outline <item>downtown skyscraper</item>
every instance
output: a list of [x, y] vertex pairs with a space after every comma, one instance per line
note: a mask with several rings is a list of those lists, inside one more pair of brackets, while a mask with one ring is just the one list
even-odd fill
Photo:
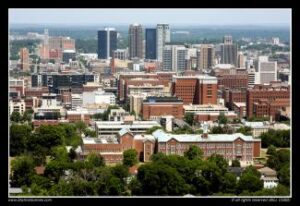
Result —
[[149, 28], [145, 30], [146, 49], [145, 54], [145, 59], [157, 59], [156, 48], [156, 29], [154, 28]]
[[231, 64], [236, 66], [237, 64], [237, 45], [233, 43], [232, 36], [224, 36], [223, 40], [223, 44], [221, 44], [221, 63], [224, 64]]
[[114, 52], [117, 48], [117, 33], [115, 29], [113, 28], [106, 28], [103, 30], [99, 30], [98, 33], [98, 59], [109, 59], [113, 54], [113, 50]]
[[170, 42], [170, 29], [169, 24], [157, 24], [156, 33], [156, 50], [157, 60], [162, 62], [163, 60], [163, 52], [165, 44]]
[[215, 52], [214, 47], [213, 45], [206, 44], [202, 44], [200, 50], [200, 58], [198, 64], [199, 70], [202, 71], [203, 69], [207, 69], [212, 68], [212, 67], [214, 64], [214, 56]]
[[143, 30], [141, 24], [140, 24], [134, 23], [136, 24], [131, 24], [129, 28], [129, 57], [130, 59], [133, 58], [137, 57], [142, 59], [143, 57]]

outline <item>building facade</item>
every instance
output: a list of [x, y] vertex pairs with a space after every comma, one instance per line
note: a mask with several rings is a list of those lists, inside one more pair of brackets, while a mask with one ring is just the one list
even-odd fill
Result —
[[156, 29], [154, 28], [147, 28], [145, 34], [146, 43], [145, 47], [145, 59], [157, 59], [156, 50], [156, 41], [157, 43], [156, 36]]
[[[273, 102], [275, 103], [274, 105], [276, 108], [276, 100], [280, 106], [284, 106], [280, 104], [282, 103], [289, 107], [290, 95], [290, 86], [278, 86], [274, 85], [270, 84], [272, 85], [257, 85], [252, 88], [249, 88], [247, 91], [246, 103], [247, 107], [247, 117], [251, 117], [256, 115], [260, 115], [268, 113], [271, 114], [268, 109], [268, 103], [269, 105]], [[261, 101], [259, 104], [259, 100], [264, 100], [266, 101]], [[283, 100], [277, 100], [279, 99], [285, 99]], [[254, 107], [256, 107], [257, 108], [255, 110]], [[256, 105], [253, 103], [257, 103]], [[279, 104], [280, 101], [281, 103]], [[261, 107], [266, 107], [264, 108]], [[263, 110], [264, 112], [261, 111]]]
[[113, 55], [113, 50], [114, 52], [117, 48], [117, 31], [113, 28], [106, 28], [103, 30], [98, 31], [98, 59], [108, 59], [112, 57]]
[[201, 135], [192, 135], [188, 134], [184, 135], [182, 134], [178, 135], [167, 133], [161, 130], [157, 130], [152, 134], [156, 140], [157, 139], [157, 151], [168, 155], [175, 154], [183, 156], [185, 151], [187, 151], [191, 145], [195, 145], [199, 147], [203, 152], [205, 159], [213, 154], [219, 154], [223, 156], [229, 163], [233, 160], [237, 159], [241, 162], [241, 166], [244, 166], [253, 164], [253, 159], [256, 157], [260, 157], [261, 139], [255, 139], [251, 136], [246, 136], [240, 133], [230, 134], [209, 134], [205, 133]]
[[163, 51], [163, 70], [167, 71], [182, 72], [186, 70], [186, 66], [187, 50], [184, 46], [174, 45], [165, 45]]
[[143, 57], [143, 29], [141, 24], [134, 23], [136, 24], [131, 24], [129, 28], [129, 58], [137, 58], [135, 57], [142, 59]]
[[156, 52], [157, 60], [161, 62], [163, 61], [163, 51], [165, 44], [170, 42], [170, 29], [169, 24], [157, 24], [156, 31]]
[[148, 97], [143, 101], [143, 105], [142, 109], [143, 117], [144, 120], [157, 120], [161, 118], [161, 116], [170, 115], [174, 116], [175, 118], [182, 119], [183, 117], [183, 101], [179, 99], [176, 97]]
[[199, 76], [173, 76], [173, 89], [172, 94], [182, 99], [184, 104], [217, 104], [217, 78], [212, 76], [208, 76], [203, 75]]
[[228, 64], [237, 65], [237, 45], [233, 43], [232, 37], [230, 36], [225, 36], [223, 39], [223, 44], [219, 45], [221, 46], [221, 64]]
[[201, 44], [200, 52], [199, 69], [201, 72], [204, 69], [208, 69], [212, 68], [214, 64], [215, 52], [214, 47], [213, 45], [203, 44], [202, 46]]

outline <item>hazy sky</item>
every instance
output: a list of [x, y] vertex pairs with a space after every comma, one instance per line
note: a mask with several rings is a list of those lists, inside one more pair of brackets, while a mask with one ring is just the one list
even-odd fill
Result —
[[121, 24], [128, 24], [136, 22], [143, 24], [155, 24], [159, 23], [180, 24], [220, 25], [231, 25], [254, 24], [274, 24], [289, 25], [291, 18], [291, 9], [9, 9], [9, 23], [43, 24], [70, 24], [74, 25], [79, 24]]

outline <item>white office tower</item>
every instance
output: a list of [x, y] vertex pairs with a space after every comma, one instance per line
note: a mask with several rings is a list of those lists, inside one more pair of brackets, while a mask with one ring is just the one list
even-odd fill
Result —
[[260, 56], [256, 62], [255, 67], [257, 71], [259, 74], [259, 84], [269, 84], [271, 80], [272, 81], [277, 81], [277, 63], [276, 61], [272, 61], [272, 62], [268, 60], [268, 56]]
[[164, 47], [163, 54], [163, 70], [168, 71], [181, 72], [185, 71], [186, 67], [187, 48], [183, 47], [185, 46], [175, 45], [168, 45]]
[[255, 68], [251, 68], [247, 70], [248, 72], [248, 86], [254, 86], [255, 84], [259, 84], [260, 80], [259, 82], [259, 72], [257, 72], [256, 73]]
[[238, 55], [237, 64], [238, 68], [242, 68], [245, 69], [245, 57], [243, 53], [241, 52], [239, 52]]
[[156, 42], [157, 56], [157, 60], [162, 62], [163, 60], [163, 51], [165, 44], [170, 42], [170, 29], [169, 24], [157, 24], [156, 37]]

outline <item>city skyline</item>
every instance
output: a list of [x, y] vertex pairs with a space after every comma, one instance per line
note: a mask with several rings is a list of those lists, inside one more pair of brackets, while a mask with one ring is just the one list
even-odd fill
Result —
[[[50, 24], [73, 25], [78, 25], [83, 24], [87, 25], [104, 24], [130, 24], [136, 22], [142, 24], [151, 24], [164, 23], [181, 25], [179, 24], [218, 25], [284, 25], [289, 26], [291, 21], [291, 9], [9, 9], [9, 24]], [[179, 16], [181, 18], [175, 18]], [[115, 12], [119, 10], [120, 12]], [[62, 19], [64, 20], [62, 24]]]

